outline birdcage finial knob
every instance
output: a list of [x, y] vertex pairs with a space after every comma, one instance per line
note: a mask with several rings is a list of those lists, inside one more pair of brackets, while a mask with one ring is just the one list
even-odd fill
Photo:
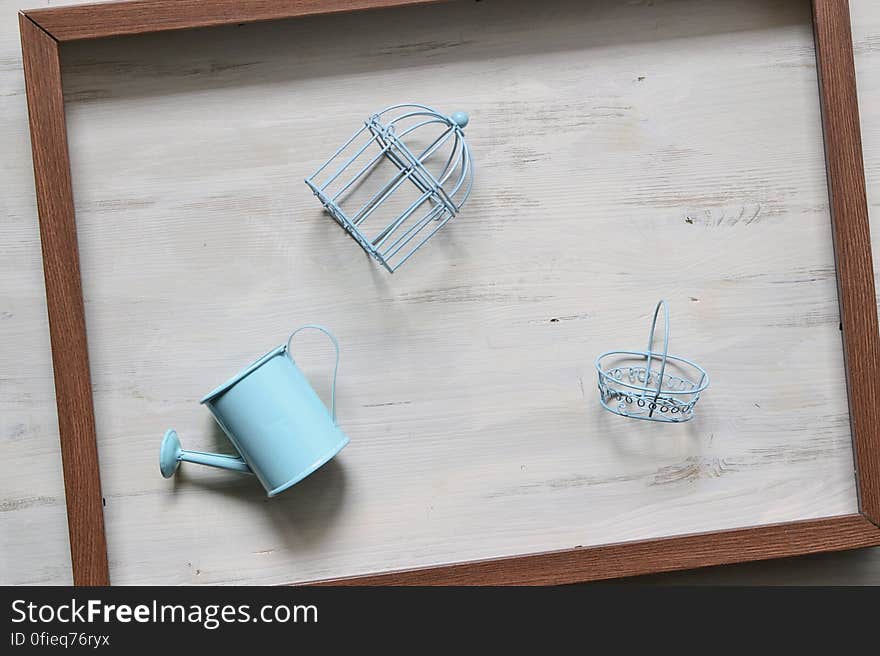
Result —
[[452, 114], [450, 118], [456, 124], [462, 129], [466, 127], [469, 122], [469, 117], [467, 113], [461, 111], [457, 111]]

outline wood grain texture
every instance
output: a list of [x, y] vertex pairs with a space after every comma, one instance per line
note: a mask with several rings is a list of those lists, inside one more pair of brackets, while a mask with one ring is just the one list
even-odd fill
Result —
[[[818, 529], [834, 532], [839, 528], [841, 528], [842, 532], [847, 536], [842, 538], [839, 544], [855, 546], [858, 546], [869, 543], [862, 540], [862, 537], [855, 538], [848, 532], [853, 528], [848, 525], [840, 527], [838, 527], [831, 524], [822, 524]], [[448, 288], [441, 288], [443, 289], [427, 290], [428, 291], [422, 290], [422, 294], [429, 294], [422, 297], [422, 302], [429, 303], [437, 301], [436, 294], [440, 293], [448, 299], [446, 300], [451, 300]], [[690, 476], [687, 472], [691, 469], [699, 474], [699, 472], [704, 470], [703, 464], [695, 465], [696, 469], [695, 470], [692, 466], [689, 470], [686, 466], [684, 470], [680, 468], [676, 468], [674, 467], [667, 472], [674, 479], [678, 476], [683, 476], [684, 480], [688, 480]], [[739, 544], [747, 546], [746, 553], [752, 553], [752, 549], [753, 543], [748, 539], [742, 537], [746, 533], [742, 533], [738, 539], [740, 539]], [[110, 345], [106, 345], [101, 348], [103, 352], [102, 357], [108, 354], [115, 355], [119, 355], [119, 353], [111, 343]], [[778, 550], [771, 544], [766, 549], [767, 553], [775, 554], [780, 555], [787, 555], [790, 553], [798, 553], [796, 552], [787, 552], [783, 553]], [[475, 289], [458, 288], [458, 296], [460, 297], [462, 293], [462, 289], [464, 289], [464, 293], [467, 294], [472, 293]], [[230, 344], [228, 345], [236, 347], [232, 350], [241, 350], [246, 347], [244, 347], [244, 342], [238, 344]], [[829, 546], [833, 544], [838, 544], [838, 542], [835, 542], [833, 539], [823, 543], [828, 548], [837, 548], [839, 547]], [[526, 557], [527, 562], [535, 566], [540, 568], [540, 565], [535, 560], [528, 560], [536, 557]], [[803, 548], [808, 550], [805, 544], [798, 539], [794, 541], [799, 545], [799, 548]], [[818, 534], [812, 530], [807, 533], [813, 538], [817, 538]], [[126, 453], [131, 454], [132, 452], [130, 448], [126, 448], [118, 453]], [[493, 565], [489, 564], [490, 565], [484, 565], [481, 567], [486, 567], [488, 571], [493, 571]], [[100, 365], [100, 370], [105, 373], [107, 370], [103, 362]], [[90, 97], [86, 94], [81, 94], [80, 96], [83, 100], [87, 100]], [[430, 579], [430, 574], [423, 573], [421, 576], [424, 576], [426, 581]], [[760, 532], [754, 534], [756, 540], [760, 539], [762, 534]], [[416, 408], [415, 413], [412, 418], [417, 418], [418, 414], [421, 410], [417, 409]], [[376, 406], [386, 406], [385, 401], [380, 399], [381, 402]], [[118, 470], [114, 477], [124, 473], [124, 470]], [[592, 117], [594, 119], [603, 118], [600, 116], [601, 112]], [[512, 208], [508, 207], [504, 207], [503, 205], [498, 207], [501, 209], [507, 209], [508, 211]], [[205, 206], [201, 206], [198, 211], [205, 211]], [[721, 221], [724, 221], [725, 214], [723, 212], [721, 215]], [[539, 363], [527, 363], [519, 362], [520, 365], [525, 364], [541, 364]], [[112, 416], [108, 418], [115, 422], [117, 418]], [[130, 213], [134, 213], [137, 211], [129, 207]], [[626, 548], [631, 548], [635, 545], [631, 544], [627, 544]], [[484, 206], [484, 208], [491, 209], [491, 204]], [[102, 400], [103, 407], [107, 408], [106, 402]], [[551, 566], [556, 562], [551, 559], [549, 562]], [[358, 354], [362, 356], [366, 355], [366, 351], [365, 351]], [[661, 549], [667, 548], [669, 543], [664, 543], [666, 546], [661, 547]], [[755, 214], [756, 218], [760, 213], [760, 208]], [[418, 52], [418, 50], [414, 51], [410, 48], [409, 53]], [[388, 52], [407, 52], [398, 50], [396, 51], [392, 50]], [[459, 300], [463, 300], [467, 303], [467, 298], [459, 298]], [[705, 561], [708, 562], [729, 562], [725, 560], [726, 561]], [[558, 572], [557, 573], [564, 578], [564, 573]], [[103, 385], [104, 380], [99, 381], [99, 385]], [[422, 50], [426, 49], [424, 43], [422, 45]], [[144, 434], [147, 439], [149, 438], [149, 434]], [[603, 109], [599, 107], [593, 108], [597, 110]], [[431, 47], [427, 50], [432, 51], [434, 47]], [[385, 420], [380, 420], [381, 423], [386, 423]], [[113, 389], [120, 389], [114, 385]], [[390, 402], [390, 405], [394, 406], [394, 402]], [[757, 549], [757, 542], [753, 544]], [[98, 319], [100, 321], [104, 321], [107, 319], [101, 320], [99, 316]], [[661, 475], [663, 473], [658, 471], [658, 475]], [[73, 38], [85, 38], [83, 37], [70, 37]], [[101, 253], [100, 248], [96, 253]], [[143, 452], [148, 454], [148, 449]], [[707, 216], [707, 219], [711, 219], [711, 216]], [[557, 299], [558, 302], [565, 299]], [[313, 301], [314, 302], [318, 297], [317, 295]], [[152, 382], [147, 382], [148, 385], [152, 384]], [[584, 550], [573, 550], [579, 552]], [[838, 548], [845, 548], [845, 545]], [[363, 407], [367, 407], [371, 404], [367, 404], [367, 405]], [[165, 410], [170, 409], [166, 406]], [[439, 353], [438, 355], [443, 355], [443, 353]], [[764, 529], [755, 529], [759, 531]], [[253, 338], [252, 334], [249, 339]], [[572, 315], [572, 316], [576, 318], [576, 315]], [[568, 316], [566, 316], [566, 320], [568, 320]], [[574, 346], [573, 342], [570, 346]], [[548, 371], [544, 373], [550, 373], [548, 369]], [[524, 410], [528, 410], [528, 408], [524, 408]], [[554, 558], [558, 558], [558, 556], [554, 556]], [[608, 110], [608, 107], [603, 108]], [[260, 329], [265, 328], [265, 325]], [[125, 497], [124, 496], [119, 498], [121, 499]], [[638, 553], [637, 550], [633, 553]], [[548, 343], [545, 347], [550, 345]], [[206, 6], [203, 3], [202, 6]], [[230, 22], [228, 19], [226, 22]], [[417, 299], [416, 302], [420, 302]], [[458, 346], [462, 346], [459, 343]], [[825, 364], [828, 364], [827, 360]], [[237, 21], [231, 21], [234, 22], [239, 22]], [[134, 436], [133, 432], [131, 435]], [[448, 357], [448, 354], [445, 355]], [[204, 374], [204, 371], [201, 373]], [[140, 436], [137, 438], [140, 439]], [[684, 462], [687, 464], [687, 461]], [[743, 212], [741, 215], [745, 213]], [[128, 317], [129, 319], [132, 317]], [[686, 333], [689, 331], [685, 331]], [[98, 510], [100, 511], [100, 507]], [[804, 552], [803, 550], [800, 552]]]
[[8, 18], [0, 24], [0, 149], [3, 171], [0, 177], [0, 214], [3, 218], [0, 239], [0, 481], [0, 584], [44, 584], [71, 585], [72, 576], [62, 460], [55, 403], [52, 357], [41, 250], [41, 244], [32, 159], [18, 12], [21, 4], [12, 0], [0, 0], [0, 13]]
[[338, 13], [439, 2], [445, 0], [212, 0], [208, 2], [201, 0], [135, 0], [127, 2], [97, 3], [66, 7], [30, 10], [25, 13], [60, 42], [67, 41], [146, 33], [273, 20], [320, 14]]
[[861, 514], [833, 518], [697, 535], [693, 535], [483, 561], [448, 565], [428, 569], [394, 572], [344, 579], [321, 581], [319, 585], [550, 585], [582, 582], [699, 568], [730, 563], [780, 558], [797, 554], [813, 554], [880, 545], [880, 530]]
[[[443, 6], [134, 41], [71, 46], [68, 83], [91, 327], [102, 337], [93, 360], [108, 497], [107, 511], [118, 582], [146, 582], [157, 572], [178, 582], [225, 582], [233, 575], [249, 581], [310, 580], [322, 572], [371, 571], [388, 561], [424, 563], [669, 534], [856, 511], [822, 152], [808, 5], [754, 15], [757, 3], [726, 2], [723, 16], [694, 15], [692, 3], [679, 3], [655, 16], [609, 2], [594, 10], [570, 2], [516, 10], [517, 20], [503, 22], [504, 7]], [[433, 86], [452, 94], [475, 115], [469, 133], [481, 155], [481, 186], [472, 202], [475, 220], [458, 221], [416, 262], [419, 274], [380, 278], [322, 215], [305, 188], [278, 183], [313, 167], [339, 131], [384, 101], [390, 88], [431, 95]], [[340, 415], [354, 442], [335, 466], [262, 512], [259, 490], [226, 475], [189, 469], [171, 492], [155, 475], [155, 434], [171, 422], [198, 448], [211, 448], [201, 409], [190, 403], [206, 380], [228, 376], [229, 361], [253, 358], [254, 343], [286, 330], [290, 307], [332, 323], [344, 344]], [[615, 240], [624, 224], [630, 248], [662, 234], [673, 254], [653, 270], [655, 284], [674, 295], [676, 335], [718, 378], [702, 419], [662, 441], [646, 426], [626, 426], [631, 450], [616, 451], [614, 420], [583, 399], [591, 384], [590, 356], [621, 337], [621, 297], [634, 309], [624, 328], [630, 340], [643, 340], [642, 306], [650, 309], [657, 287], [642, 288], [642, 277], [607, 278], [625, 259]], [[535, 167], [551, 156], [557, 168], [572, 171], [590, 193], [590, 207]], [[729, 247], [702, 265], [702, 280], [682, 280], [688, 252], [716, 252], [721, 240]], [[323, 47], [330, 30], [369, 33], [328, 54]], [[205, 486], [229, 495], [222, 523], [214, 523]], [[524, 226], [536, 215], [530, 197], [540, 197], [545, 236], [537, 241]], [[339, 93], [313, 82], [310, 63], [318, 55]], [[439, 372], [400, 398], [401, 381], [419, 380], [419, 371]], [[202, 273], [187, 290], [177, 290], [182, 267]], [[534, 436], [552, 425], [555, 438], [535, 452]], [[143, 542], [160, 535], [165, 545], [144, 556]], [[517, 98], [499, 115], [498, 88]], [[565, 134], [534, 128], [535, 113]], [[590, 88], [581, 87], [584, 61], [591, 61]], [[699, 32], [671, 53], [667, 42]], [[398, 53], [406, 53], [409, 67], [395, 70]], [[769, 41], [759, 28], [769, 24], [779, 33]], [[588, 149], [600, 168], [582, 160], [580, 148]], [[792, 246], [783, 254], [773, 245], [787, 239]], [[647, 85], [637, 70], [650, 61]], [[587, 219], [590, 234], [571, 229]], [[295, 96], [298, 112], [285, 110]]]
[[844, 348], [846, 352], [851, 419], [858, 472], [861, 509], [875, 524], [880, 524], [880, 382], [875, 374], [880, 368], [880, 345], [875, 290], [856, 84], [851, 35], [849, 4], [847, 0], [813, 0], [814, 21], [832, 222], [834, 230]]
[[109, 582], [99, 469], [85, 322], [68, 154], [58, 46], [54, 40], [24, 15], [19, 15], [35, 180], [52, 348], [59, 427], [61, 441], [73, 576], [76, 585], [104, 585]]

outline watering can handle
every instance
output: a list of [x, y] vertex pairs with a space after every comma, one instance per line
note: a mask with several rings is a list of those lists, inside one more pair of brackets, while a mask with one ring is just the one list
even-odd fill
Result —
[[653, 355], [653, 350], [652, 350], [656, 326], [659, 313], [662, 307], [664, 319], [664, 333], [662, 359], [661, 365], [655, 398], [655, 403], [662, 389], [663, 382], [663, 378], [667, 361], [669, 336], [669, 316], [668, 305], [665, 300], [660, 300], [656, 305], [649, 335], [649, 339], [647, 348], [646, 383], [651, 371], [651, 363]]
[[331, 392], [331, 417], [334, 423], [336, 422], [335, 404], [336, 384], [339, 361], [340, 351], [338, 342], [334, 335], [325, 327], [318, 325], [309, 324], [300, 327], [293, 331], [287, 341], [286, 349], [289, 356], [291, 343], [295, 335], [303, 330], [310, 329], [318, 330], [328, 336], [335, 348], [336, 352], [336, 358], [333, 373]]

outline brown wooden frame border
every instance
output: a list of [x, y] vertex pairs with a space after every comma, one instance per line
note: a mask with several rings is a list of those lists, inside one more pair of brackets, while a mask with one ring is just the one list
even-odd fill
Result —
[[[575, 582], [880, 545], [880, 384], [875, 374], [880, 368], [880, 345], [848, 0], [811, 0], [812, 6], [842, 330], [860, 513], [821, 519], [541, 553], [349, 578], [328, 583], [381, 584], [551, 584]], [[22, 11], [19, 16], [50, 330], [74, 584], [107, 585], [109, 578], [92, 394], [61, 79], [60, 47], [63, 42], [435, 2], [442, 0], [137, 0]]]

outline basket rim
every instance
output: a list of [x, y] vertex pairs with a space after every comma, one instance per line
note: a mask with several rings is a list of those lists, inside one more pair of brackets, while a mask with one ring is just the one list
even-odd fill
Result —
[[[688, 395], [699, 394], [709, 386], [710, 381], [709, 376], [705, 369], [692, 360], [683, 357], [670, 354], [665, 355], [666, 359], [683, 363], [692, 367], [702, 375], [703, 383], [692, 390], [671, 390], [661, 387], [659, 391], [656, 386], [652, 387], [636, 385], [619, 380], [610, 375], [607, 370], [602, 368], [602, 361], [610, 356], [619, 355], [641, 356], [646, 359], [650, 353], [646, 351], [612, 350], [600, 354], [595, 360], [594, 365], [599, 375], [600, 379], [607, 378], [624, 387], [642, 392], [672, 395]], [[651, 351], [650, 357], [662, 358], [664, 354]]]

